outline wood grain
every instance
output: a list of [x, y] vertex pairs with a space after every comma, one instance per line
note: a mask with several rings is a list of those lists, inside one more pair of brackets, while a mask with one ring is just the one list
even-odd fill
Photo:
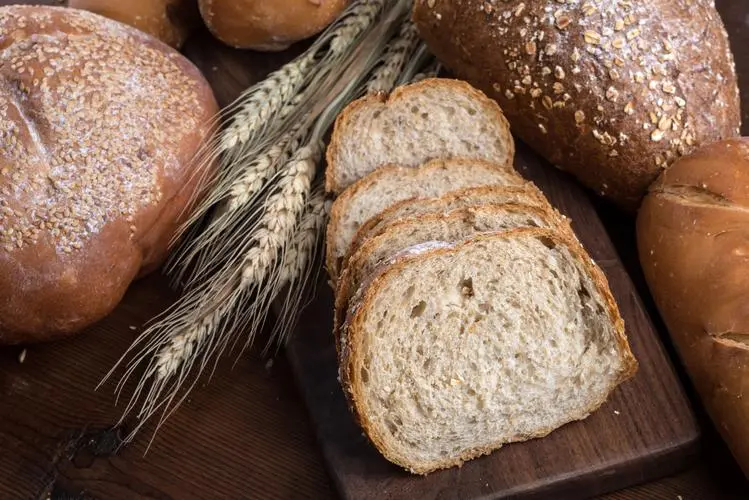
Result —
[[[174, 298], [161, 277], [156, 275], [134, 285], [114, 314], [75, 339], [46, 345], [28, 346], [25, 363], [17, 362], [22, 348], [0, 348], [0, 499], [156, 498], [163, 499], [235, 498], [324, 499], [336, 496], [327, 475], [307, 414], [294, 386], [290, 366], [282, 353], [268, 370], [266, 360], [254, 353], [241, 357], [234, 368], [231, 356], [210, 380], [202, 380], [187, 403], [166, 423], [144, 456], [153, 429], [148, 429], [131, 444], [118, 449], [120, 430], [112, 430], [120, 415], [110, 384], [95, 392], [94, 387], [131, 342], [146, 319], [166, 308]], [[747, 499], [749, 487], [699, 406], [693, 392], [689, 392], [704, 433], [698, 463], [682, 473], [602, 497], [611, 500], [640, 499], [656, 500]], [[293, 55], [289, 53], [271, 55], [229, 50], [202, 31], [184, 49], [209, 78], [221, 103], [231, 102], [241, 90]], [[638, 277], [631, 219], [603, 204], [597, 206], [632, 278]], [[720, 0], [737, 55], [749, 46], [749, 31], [746, 27], [749, 2]], [[749, 59], [737, 57], [744, 87], [749, 89]], [[641, 296], [657, 325], [657, 316], [644, 286], [635, 278]], [[0, 0], [0, 5], [15, 3], [61, 3], [54, 2]], [[316, 312], [311, 308], [305, 318], [314, 319]], [[688, 390], [688, 379], [681, 378]]]

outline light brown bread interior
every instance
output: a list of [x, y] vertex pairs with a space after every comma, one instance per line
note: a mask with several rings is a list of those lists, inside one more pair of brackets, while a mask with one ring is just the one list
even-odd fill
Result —
[[536, 207], [551, 211], [556, 212], [542, 193], [531, 181], [521, 186], [500, 186], [500, 185], [472, 187], [451, 191], [443, 195], [429, 198], [417, 198], [405, 200], [394, 204], [368, 220], [358, 229], [341, 264], [341, 268], [345, 268], [350, 257], [367, 239], [380, 233], [393, 222], [424, 214], [445, 213], [458, 208], [464, 208], [495, 204], [514, 203]]
[[413, 249], [383, 265], [365, 284], [350, 305], [345, 328], [347, 341], [342, 353], [341, 378], [348, 399], [364, 431], [384, 457], [417, 474], [455, 465], [493, 450], [506, 443], [540, 437], [569, 422], [584, 418], [601, 405], [615, 386], [632, 375], [637, 367], [624, 335], [623, 324], [602, 273], [591, 262], [578, 243], [554, 230], [523, 229], [481, 236], [443, 248]]
[[432, 197], [457, 189], [473, 186], [494, 185], [522, 186], [528, 183], [510, 165], [501, 165], [473, 159], [452, 159], [448, 160], [434, 160], [415, 168], [396, 166], [387, 166], [379, 169], [351, 186], [336, 199], [332, 207], [330, 221], [327, 228], [326, 243], [326, 262], [328, 270], [333, 280], [337, 278], [340, 261], [345, 255], [349, 245], [359, 227], [369, 219], [395, 203], [406, 199]]
[[528, 205], [507, 203], [509, 204], [486, 204], [481, 206], [460, 208], [443, 213], [437, 213], [414, 215], [404, 219], [392, 221], [383, 227], [380, 233], [366, 240], [362, 245], [351, 257], [347, 266], [343, 269], [336, 288], [334, 327], [336, 342], [338, 342], [338, 326], [342, 324], [351, 295], [356, 292], [362, 281], [374, 271], [379, 263], [395, 255], [404, 249], [412, 246], [436, 241], [443, 242], [461, 241], [475, 234], [522, 227], [555, 228], [571, 235], [571, 229], [568, 222], [549, 209], [544, 209]]
[[509, 166], [514, 158], [514, 144], [507, 121], [498, 105], [483, 94], [464, 82], [446, 79], [426, 79], [421, 82], [397, 88], [389, 97], [381, 94], [367, 96], [349, 105], [337, 119], [327, 153], [326, 190], [339, 193], [352, 184], [383, 165], [395, 164], [407, 167], [416, 167], [432, 159], [460, 157], [481, 159]]

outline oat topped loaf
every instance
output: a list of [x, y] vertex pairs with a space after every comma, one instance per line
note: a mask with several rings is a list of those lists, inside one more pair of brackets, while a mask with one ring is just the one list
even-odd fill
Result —
[[635, 208], [651, 182], [672, 162], [702, 144], [739, 134], [740, 116], [738, 86], [727, 34], [712, 0], [501, 0], [415, 0], [413, 16], [420, 33], [436, 56], [458, 76], [466, 79], [498, 101], [516, 134], [554, 164], [578, 177], [586, 186], [626, 207]]
[[209, 169], [196, 171], [194, 157], [210, 134], [217, 105], [208, 84], [197, 69], [180, 54], [155, 39], [132, 28], [87, 12], [63, 8], [14, 6], [0, 8], [0, 43], [2, 50], [0, 104], [0, 344], [49, 339], [78, 330], [106, 315], [118, 302], [133, 279], [159, 266], [196, 187]]

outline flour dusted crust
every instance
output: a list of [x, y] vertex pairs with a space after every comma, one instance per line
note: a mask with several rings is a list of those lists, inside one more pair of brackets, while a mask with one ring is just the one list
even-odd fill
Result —
[[586, 185], [626, 207], [636, 208], [650, 183], [672, 162], [702, 144], [739, 134], [740, 117], [738, 87], [727, 35], [712, 0], [656, 1], [628, 0], [502, 0], [415, 0], [413, 16], [422, 37], [440, 60], [458, 76], [467, 79], [499, 102], [515, 133], [554, 164], [575, 175]]
[[106, 315], [114, 308], [133, 279], [156, 268], [166, 255], [168, 246], [200, 182], [210, 169], [197, 170], [196, 154], [212, 132], [212, 120], [218, 108], [209, 86], [197, 69], [179, 53], [140, 31], [91, 13], [65, 8], [12, 6], [0, 8], [0, 43], [3, 47], [2, 84], [0, 91], [0, 214], [0, 344], [53, 339], [76, 331]]
[[[385, 458], [415, 474], [427, 474], [436, 470], [460, 465], [464, 462], [492, 452], [507, 443], [545, 436], [554, 429], [543, 429], [533, 435], [520, 435], [503, 442], [491, 443], [486, 446], [464, 451], [457, 456], [447, 458], [443, 461], [426, 463], [413, 463], [396, 454], [390, 445], [371, 424], [366, 413], [361, 411], [362, 387], [357, 370], [362, 342], [359, 330], [364, 319], [367, 303], [386, 280], [396, 278], [404, 267], [415, 265], [433, 255], [456, 253], [463, 247], [483, 239], [502, 238], [531, 238], [546, 239], [557, 245], [563, 245], [575, 256], [591, 278], [604, 301], [613, 325], [622, 362], [622, 368], [618, 377], [612, 384], [609, 391], [632, 376], [637, 371], [637, 363], [629, 348], [624, 329], [624, 324], [602, 271], [592, 262], [585, 251], [576, 240], [555, 230], [537, 229], [517, 229], [509, 231], [476, 236], [466, 241], [450, 244], [441, 243], [423, 245], [415, 249], [408, 249], [382, 264], [364, 282], [350, 304], [345, 322], [342, 327], [339, 377], [345, 394], [355, 418], [373, 444]], [[569, 422], [585, 418], [606, 401], [604, 396], [579, 414], [569, 416]]]

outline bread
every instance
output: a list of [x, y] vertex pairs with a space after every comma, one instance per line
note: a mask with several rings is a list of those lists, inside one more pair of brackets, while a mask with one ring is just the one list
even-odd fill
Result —
[[655, 182], [643, 202], [637, 221], [638, 248], [643, 270], [652, 294], [685, 366], [710, 415], [745, 473], [749, 477], [749, 399], [744, 398], [749, 372], [749, 309], [747, 305], [749, 294], [749, 138], [728, 140], [704, 147], [690, 156], [680, 159]]
[[180, 48], [194, 28], [198, 26], [200, 18], [197, 6], [197, 0], [128, 0], [124, 1], [102, 0], [67, 0], [67, 5], [72, 8], [84, 9], [132, 26], [161, 40], [165, 43], [175, 48]]
[[576, 242], [552, 230], [520, 229], [507, 232], [476, 236], [461, 243], [412, 248], [383, 265], [364, 285], [351, 303], [344, 329], [345, 346], [340, 369], [341, 381], [353, 411], [369, 439], [387, 459], [417, 474], [457, 465], [498, 448], [503, 444], [542, 436], [569, 422], [585, 418], [603, 403], [615, 386], [632, 375], [637, 367], [623, 332], [623, 323], [602, 274]]
[[326, 263], [328, 271], [334, 282], [337, 277], [341, 260], [344, 256], [358, 228], [369, 219], [396, 202], [412, 198], [433, 197], [453, 190], [471, 186], [494, 185], [523, 186], [528, 183], [509, 165], [498, 165], [476, 160], [452, 159], [454, 160], [434, 160], [416, 168], [393, 166], [382, 167], [350, 187], [336, 199], [332, 206], [326, 237]]
[[444, 79], [426, 79], [421, 82], [397, 88], [389, 97], [383, 94], [369, 95], [349, 104], [337, 118], [327, 152], [326, 189], [337, 194], [382, 165], [393, 164], [414, 168], [432, 159], [457, 157], [481, 159], [502, 165], [511, 165], [514, 157], [514, 144], [507, 122], [498, 106], [484, 95], [464, 82]]
[[334, 333], [345, 318], [346, 309], [352, 294], [356, 291], [364, 279], [376, 269], [377, 265], [408, 247], [433, 241], [450, 242], [460, 241], [480, 232], [494, 232], [502, 230], [522, 227], [553, 228], [572, 235], [569, 223], [552, 210], [529, 205], [508, 203], [502, 204], [490, 204], [456, 209], [441, 213], [422, 214], [392, 221], [384, 225], [377, 234], [373, 234], [350, 256], [348, 265], [344, 267], [336, 288], [335, 307]]
[[216, 38], [233, 47], [266, 51], [278, 51], [286, 49], [293, 43], [310, 37], [320, 32], [333, 22], [349, 3], [349, 0], [198, 0], [201, 13], [206, 25]]
[[0, 214], [0, 344], [51, 340], [76, 331], [104, 317], [114, 308], [133, 279], [156, 268], [163, 260], [179, 223], [187, 215], [186, 207], [210, 169], [196, 171], [196, 154], [212, 133], [212, 120], [218, 109], [210, 88], [197, 69], [176, 51], [134, 28], [85, 11], [64, 8], [13, 6], [0, 8], [0, 36], [4, 63], [0, 67], [3, 85], [0, 89]]
[[460, 208], [479, 207], [485, 205], [511, 203], [537, 207], [545, 210], [554, 211], [548, 201], [537, 187], [533, 183], [529, 182], [522, 186], [505, 186], [493, 185], [477, 187], [472, 187], [450, 191], [443, 195], [430, 198], [412, 198], [394, 204], [366, 221], [356, 232], [341, 263], [341, 268], [345, 268], [351, 255], [356, 252], [361, 245], [370, 238], [380, 234], [389, 226], [395, 222], [426, 214], [445, 213]]
[[513, 127], [513, 132], [552, 163], [573, 174], [586, 185], [624, 207], [635, 208], [657, 175], [677, 158], [703, 144], [738, 135], [740, 122], [739, 97], [734, 65], [725, 30], [712, 0], [667, 1], [541, 0], [488, 1], [484, 0], [415, 0], [413, 18], [423, 39], [444, 65], [497, 100]]

